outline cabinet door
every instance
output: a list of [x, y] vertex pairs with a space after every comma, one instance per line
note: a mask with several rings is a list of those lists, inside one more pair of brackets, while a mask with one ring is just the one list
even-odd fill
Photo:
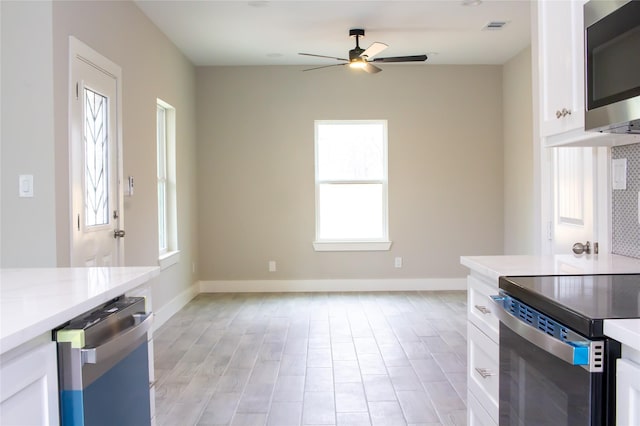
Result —
[[471, 392], [468, 392], [467, 397], [467, 426], [498, 426], [496, 422], [493, 420]]
[[496, 343], [499, 343], [499, 323], [498, 318], [490, 311], [494, 308], [491, 307], [490, 296], [498, 294], [498, 288], [496, 280], [492, 285], [485, 280], [477, 278], [471, 275], [467, 279], [467, 312], [468, 320], [471, 322]]
[[475, 396], [479, 403], [497, 424], [499, 417], [499, 345], [490, 339], [475, 326], [471, 322], [467, 322], [467, 349], [468, 357], [467, 361], [468, 385], [468, 391]]
[[617, 374], [616, 409], [617, 425], [636, 425], [640, 424], [640, 365], [634, 363], [625, 359], [619, 359], [617, 362]]
[[3, 364], [0, 368], [0, 424], [16, 426], [27, 425], [59, 425], [57, 362], [56, 345], [54, 341], [40, 346]]
[[538, 37], [540, 64], [541, 116], [542, 136], [556, 135], [577, 129], [584, 130], [584, 56], [583, 17], [582, 8], [585, 1], [581, 0], [560, 1], [556, 0], [539, 0], [538, 5]]

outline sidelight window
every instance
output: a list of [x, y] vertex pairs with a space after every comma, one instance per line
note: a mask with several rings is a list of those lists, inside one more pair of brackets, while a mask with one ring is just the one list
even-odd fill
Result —
[[176, 136], [175, 109], [165, 102], [157, 100], [157, 178], [158, 212], [158, 241], [160, 265], [166, 267], [178, 261], [177, 223], [176, 184]]

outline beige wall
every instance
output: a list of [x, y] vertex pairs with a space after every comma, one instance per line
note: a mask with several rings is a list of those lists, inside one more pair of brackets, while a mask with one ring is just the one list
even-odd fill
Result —
[[[498, 66], [433, 66], [387, 65], [378, 75], [357, 75], [342, 67], [303, 73], [299, 67], [206, 67], [197, 69], [198, 150], [200, 279], [212, 280], [367, 278], [436, 278], [463, 277], [467, 271], [459, 265], [459, 255], [502, 254], [503, 244], [502, 68]], [[314, 119], [388, 119], [389, 140], [389, 206], [391, 250], [387, 252], [314, 252]], [[404, 268], [395, 270], [392, 259], [398, 255], [404, 258]], [[267, 273], [268, 260], [277, 260], [278, 272]]]
[[534, 194], [532, 93], [531, 86], [532, 71], [531, 64], [531, 48], [526, 48], [503, 66], [503, 92], [504, 112], [503, 117], [504, 131], [504, 254], [534, 254], [535, 247], [534, 228]]
[[[53, 100], [53, 82], [51, 70], [53, 57], [51, 37], [52, 29], [52, 8], [50, 2], [22, 2], [0, 1], [1, 103], [1, 155], [0, 178], [1, 183], [0, 218], [0, 267], [52, 267], [56, 265], [56, 244], [54, 175]], [[34, 198], [18, 198], [18, 179], [21, 174], [33, 175]]]
[[[195, 69], [169, 40], [148, 20], [132, 2], [3, 2], [2, 12], [2, 266], [67, 266], [69, 262], [68, 99], [68, 38], [71, 34], [123, 68], [123, 120], [124, 176], [134, 175], [136, 186], [135, 196], [125, 199], [125, 261], [127, 265], [158, 265], [155, 127], [156, 97], [174, 105], [177, 111], [178, 228], [181, 253], [180, 263], [165, 270], [153, 284], [155, 310], [162, 307], [192, 284], [196, 278], [192, 273], [192, 261], [197, 255], [195, 149]], [[20, 172], [35, 174], [35, 199], [17, 199], [17, 176]]]

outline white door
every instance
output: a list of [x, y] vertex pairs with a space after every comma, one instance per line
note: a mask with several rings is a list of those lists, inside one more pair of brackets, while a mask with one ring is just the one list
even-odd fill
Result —
[[572, 253], [572, 246], [578, 242], [585, 244], [588, 240], [593, 247], [594, 240], [598, 242], [596, 215], [596, 166], [593, 148], [561, 147], [554, 149], [553, 158], [553, 218], [552, 222], [553, 230], [553, 254], [565, 254]]
[[121, 71], [119, 67], [71, 36], [70, 41], [70, 113], [69, 128], [70, 136], [71, 202], [72, 206], [71, 229], [71, 266], [123, 266], [123, 244], [121, 231], [123, 224], [121, 175], [122, 171], [120, 116], [120, 97]]

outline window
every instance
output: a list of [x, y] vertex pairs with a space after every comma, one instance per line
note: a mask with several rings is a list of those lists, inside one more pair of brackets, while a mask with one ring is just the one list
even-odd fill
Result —
[[158, 202], [158, 241], [160, 266], [164, 268], [178, 262], [177, 228], [176, 205], [176, 178], [175, 155], [175, 109], [165, 102], [157, 99], [157, 180]]
[[110, 179], [109, 154], [108, 109], [108, 98], [90, 89], [84, 87], [84, 98], [85, 102], [84, 115], [85, 189], [85, 227], [96, 227], [109, 224], [109, 210]]
[[358, 121], [315, 121], [315, 134], [316, 240], [313, 247], [319, 251], [362, 250], [388, 250], [391, 244], [388, 235], [387, 192], [387, 122], [383, 120], [360, 120]]

